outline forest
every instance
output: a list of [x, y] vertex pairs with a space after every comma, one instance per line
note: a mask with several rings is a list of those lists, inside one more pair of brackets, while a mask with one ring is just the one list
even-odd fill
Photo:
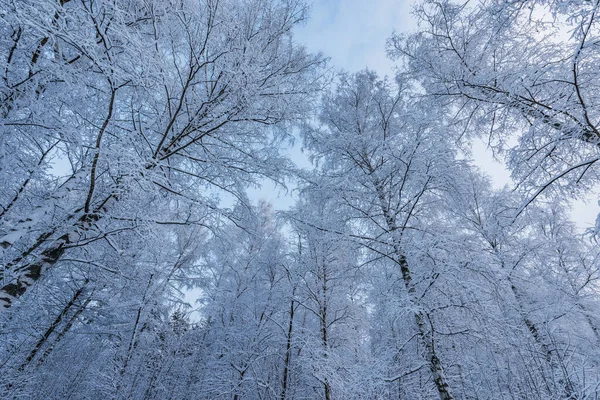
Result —
[[[311, 3], [305, 0], [0, 0], [0, 399], [200, 399], [213, 400], [490, 399], [588, 400], [600, 398], [600, 216], [595, 227], [582, 229], [571, 220], [572, 202], [596, 196], [600, 182], [600, 0], [422, 0], [412, 7], [418, 27], [411, 32], [393, 31], [380, 49], [397, 65], [393, 76], [380, 76], [371, 70], [343, 72], [333, 67], [325, 54], [309, 52], [293, 35], [310, 17]], [[499, 189], [473, 162], [472, 143], [481, 139], [511, 173], [511, 183]], [[248, 194], [269, 184], [294, 196], [295, 205], [278, 209], [266, 192], [262, 201]], [[288, 151], [303, 151], [313, 166], [301, 168]]]

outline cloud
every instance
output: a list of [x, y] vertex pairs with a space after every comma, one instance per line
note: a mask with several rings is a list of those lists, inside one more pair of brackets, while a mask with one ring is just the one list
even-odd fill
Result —
[[306, 25], [298, 28], [296, 32], [297, 41], [306, 45], [309, 50], [314, 52], [321, 51], [327, 56], [331, 57], [332, 63], [335, 67], [353, 72], [369, 67], [382, 75], [391, 75], [394, 63], [386, 58], [385, 42], [394, 30], [405, 31], [412, 29], [417, 25], [410, 15], [410, 1], [382, 0], [317, 0], [313, 3], [311, 18]]

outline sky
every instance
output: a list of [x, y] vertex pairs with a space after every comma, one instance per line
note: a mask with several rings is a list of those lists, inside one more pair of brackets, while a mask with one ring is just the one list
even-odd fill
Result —
[[[354, 72], [367, 68], [374, 70], [380, 75], [393, 76], [395, 63], [387, 58], [385, 48], [386, 41], [394, 31], [408, 33], [417, 29], [417, 23], [411, 14], [412, 0], [314, 0], [309, 21], [295, 29], [295, 40], [299, 43], [305, 45], [310, 52], [321, 52], [330, 59], [330, 65], [336, 69]], [[473, 145], [473, 162], [485, 173], [490, 176], [494, 187], [501, 188], [511, 182], [509, 173], [501, 162], [494, 161], [492, 153], [482, 141], [475, 141]], [[578, 201], [573, 204], [571, 216], [581, 231], [592, 226], [600, 209], [597, 203], [598, 193], [591, 193], [586, 201]], [[294, 204], [294, 198], [292, 194], [275, 190], [271, 184], [267, 184], [261, 188], [254, 190], [250, 197], [265, 197], [265, 193], [275, 193], [276, 199], [270, 199], [278, 209], [287, 208]], [[291, 158], [303, 165], [307, 165], [306, 157], [300, 153], [300, 144], [290, 150]]]
[[[330, 66], [338, 70], [354, 72], [367, 68], [374, 70], [380, 75], [393, 76], [394, 62], [387, 58], [385, 48], [386, 39], [395, 31], [408, 31], [417, 27], [410, 15], [410, 2], [401, 0], [313, 0], [309, 20], [295, 29], [294, 36], [296, 42], [303, 45], [312, 53], [321, 52], [330, 59]], [[276, 209], [285, 209], [293, 206], [295, 200], [292, 186], [288, 192], [276, 189], [272, 183], [264, 182], [260, 188], [254, 188], [249, 191], [250, 197], [257, 200], [263, 198], [273, 203]], [[306, 155], [301, 152], [301, 144], [299, 139], [293, 148], [289, 149], [290, 158], [298, 165], [306, 168], [310, 165]]]
[[297, 41], [306, 45], [310, 51], [321, 51], [327, 56], [331, 58], [332, 65], [350, 72], [354, 72], [366, 68], [375, 70], [382, 75], [392, 75], [394, 63], [386, 57], [385, 42], [394, 30], [401, 32], [405, 32], [416, 29], [416, 21], [410, 16], [411, 1], [393, 0], [314, 0], [312, 7], [310, 20], [303, 26], [298, 27], [295, 33]]

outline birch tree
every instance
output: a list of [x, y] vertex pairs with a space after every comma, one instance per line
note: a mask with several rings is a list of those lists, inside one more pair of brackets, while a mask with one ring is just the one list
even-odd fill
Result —
[[[478, 368], [485, 369], [495, 366], [487, 374], [496, 378], [496, 382], [483, 377], [478, 387], [501, 393], [514, 393], [520, 397], [555, 398], [584, 398], [594, 392], [582, 379], [582, 375], [595, 376], [596, 367], [587, 363], [590, 345], [594, 340], [594, 323], [590, 320], [584, 323], [585, 311], [573, 305], [574, 293], [569, 282], [583, 277], [581, 289], [594, 286], [594, 279], [586, 266], [594, 263], [595, 251], [572, 232], [573, 224], [567, 221], [564, 208], [557, 202], [530, 206], [516, 222], [513, 216], [520, 206], [520, 197], [506, 190], [496, 192], [474, 175], [470, 179], [465, 179], [453, 194], [461, 200], [449, 201], [448, 206], [462, 221], [467, 250], [472, 253], [472, 262], [469, 267], [474, 273], [477, 295], [472, 306], [475, 315], [482, 316], [474, 319], [479, 336], [486, 337], [486, 345], [496, 349], [487, 356], [493, 363], [488, 362]], [[569, 267], [564, 268], [565, 255], [575, 248], [579, 248], [578, 256], [568, 262]], [[475, 355], [467, 356], [470, 350], [465, 350], [465, 360], [477, 360]], [[587, 301], [593, 301], [591, 292]]]
[[598, 63], [598, 49], [595, 43], [598, 32], [597, 2], [575, 1], [566, 3], [525, 1], [514, 2], [488, 1], [475, 4], [447, 1], [438, 2], [424, 1], [417, 6], [416, 14], [421, 24], [418, 32], [409, 36], [393, 35], [389, 41], [389, 52], [409, 68], [429, 95], [448, 107], [444, 119], [454, 130], [457, 137], [485, 136], [492, 148], [505, 154], [514, 179], [527, 194], [526, 205], [542, 194], [585, 195], [598, 181], [598, 74], [593, 66]]
[[419, 235], [411, 233], [421, 231], [429, 223], [435, 223], [436, 203], [441, 202], [439, 195], [451, 174], [459, 170], [451, 148], [442, 141], [432, 141], [432, 128], [420, 120], [420, 114], [411, 114], [406, 82], [399, 79], [395, 88], [387, 81], [378, 79], [374, 73], [366, 71], [353, 75], [343, 76], [339, 85], [332, 94], [324, 97], [321, 115], [322, 129], [308, 130], [306, 142], [322, 162], [325, 178], [323, 183], [337, 196], [339, 203], [356, 221], [357, 230], [355, 234], [367, 248], [392, 262], [401, 273], [405, 305], [411, 312], [414, 326], [434, 390], [441, 399], [455, 399], [435, 337], [435, 323], [431, 316], [431, 310], [423, 298], [441, 271], [428, 271], [419, 267], [421, 255], [417, 242]]
[[297, 305], [295, 314], [296, 345], [298, 349], [294, 358], [296, 368], [294, 372], [295, 384], [292, 388], [298, 397], [302, 393], [310, 393], [314, 397], [328, 400], [340, 398], [359, 398], [372, 395], [370, 377], [365, 364], [369, 361], [368, 342], [367, 311], [365, 272], [360, 263], [360, 249], [356, 242], [342, 234], [350, 231], [348, 220], [341, 209], [336, 209], [336, 203], [329, 190], [314, 184], [303, 189], [301, 198], [292, 210], [284, 214], [292, 228], [292, 238], [297, 237], [298, 243], [296, 251], [292, 252], [295, 261], [292, 273], [296, 283], [294, 300]]
[[[163, 210], [176, 202], [186, 202], [188, 209], [216, 208], [215, 192], [239, 196], [242, 188], [264, 176], [280, 181], [287, 162], [278, 155], [277, 144], [282, 136], [281, 126], [301, 118], [315, 90], [322, 59], [295, 46], [291, 38], [292, 27], [306, 17], [306, 5], [299, 0], [266, 2], [211, 1], [151, 2], [22, 2], [17, 9], [10, 1], [2, 6], [11, 12], [2, 14], [4, 76], [2, 92], [6, 99], [2, 129], [11, 147], [22, 142], [17, 153], [2, 152], [2, 174], [7, 177], [16, 156], [19, 173], [3, 181], [2, 213], [3, 281], [0, 297], [3, 309], [8, 308], [64, 256], [66, 250], [97, 237], [100, 220], [119, 212], [130, 221], [135, 219], [136, 200], [147, 198], [150, 191], [164, 200]], [[67, 167], [58, 176], [47, 176], [53, 158]]]

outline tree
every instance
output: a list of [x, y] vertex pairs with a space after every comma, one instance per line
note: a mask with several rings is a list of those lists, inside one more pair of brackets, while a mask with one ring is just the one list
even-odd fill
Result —
[[[466, 245], [464, 249], [471, 253], [472, 261], [469, 267], [474, 274], [471, 278], [476, 285], [472, 290], [477, 293], [471, 308], [476, 317], [478, 335], [486, 338], [486, 344], [495, 350], [488, 355], [488, 362], [476, 368], [481, 371], [495, 367], [482, 375], [493, 376], [497, 381], [484, 380], [472, 386], [487, 387], [489, 392], [516, 393], [518, 397], [536, 396], [540, 398], [584, 398], [592, 393], [582, 377], [597, 368], [588, 364], [590, 341], [594, 341], [594, 321], [584, 322], [585, 312], [573, 304], [583, 300], [574, 300], [584, 293], [574, 294], [571, 282], [578, 281], [582, 291], [595, 285], [593, 275], [587, 266], [593, 262], [595, 252], [575, 234], [573, 224], [567, 221], [565, 209], [556, 202], [531, 206], [515, 222], [514, 215], [520, 206], [519, 197], [507, 190], [497, 191], [491, 190], [488, 183], [473, 175], [457, 186], [447, 205], [462, 222], [461, 227]], [[566, 269], [562, 260], [566, 253], [574, 255], [571, 250], [581, 256], [570, 260]], [[478, 363], [476, 354], [469, 355], [470, 349], [460, 358]], [[589, 301], [596, 297], [590, 293]]]
[[311, 393], [315, 397], [329, 400], [339, 398], [359, 398], [368, 394], [370, 389], [369, 374], [361, 374], [367, 361], [368, 333], [366, 327], [367, 311], [365, 274], [360, 265], [360, 249], [355, 241], [342, 234], [350, 231], [348, 221], [329, 191], [313, 184], [303, 188], [301, 197], [294, 208], [284, 214], [292, 229], [291, 238], [297, 237], [297, 248], [292, 252], [294, 261], [291, 271], [294, 291], [293, 302], [298, 305], [294, 314], [296, 335], [294, 342], [297, 347], [294, 374], [297, 380], [288, 393]]
[[[317, 72], [322, 65], [322, 57], [310, 55], [291, 41], [291, 29], [306, 16], [306, 5], [301, 1], [200, 1], [148, 2], [144, 1], [76, 2], [36, 2], [4, 3], [1, 23], [4, 72], [1, 90], [3, 98], [3, 151], [0, 157], [3, 190], [0, 241], [4, 248], [0, 302], [6, 310], [65, 255], [67, 250], [112, 234], [104, 229], [108, 221], [131, 226], [139, 219], [137, 210], [149, 208], [150, 220], [161, 223], [170, 218], [167, 211], [184, 203], [190, 214], [177, 222], [196, 221], [209, 209], [218, 212], [214, 196], [218, 192], [242, 197], [242, 189], [262, 176], [281, 181], [285, 163], [277, 149], [283, 126], [301, 118], [318, 86]], [[53, 159], [66, 171], [53, 171]], [[12, 164], [17, 166], [17, 173], [9, 176]]]
[[486, 1], [475, 4], [448, 1], [425, 1], [415, 9], [421, 25], [418, 32], [409, 36], [393, 35], [389, 42], [389, 54], [404, 62], [428, 94], [446, 106], [445, 119], [449, 126], [454, 126], [457, 137], [489, 135], [488, 141], [494, 150], [508, 150], [508, 165], [517, 183], [529, 195], [523, 205], [528, 204], [542, 193], [584, 194], [599, 181], [597, 166], [600, 137], [598, 130], [599, 115], [596, 65], [599, 55], [595, 40], [598, 28], [597, 4], [593, 2], [541, 2], [529, 1], [507, 2]]
[[189, 390], [202, 398], [221, 398], [225, 396], [236, 399], [251, 397], [277, 398], [281, 392], [286, 342], [288, 303], [285, 295], [288, 284], [285, 267], [288, 262], [284, 250], [282, 237], [269, 205], [262, 203], [255, 209], [246, 209], [240, 204], [236, 210], [237, 225], [230, 224], [208, 242], [201, 261], [202, 271], [199, 288], [202, 292], [200, 313], [204, 323], [202, 345], [203, 349], [202, 359], [195, 358], [194, 362], [199, 365], [206, 364], [201, 373], [196, 373], [197, 382]]
[[434, 250], [436, 224], [443, 222], [439, 215], [443, 201], [440, 195], [460, 171], [460, 163], [455, 160], [452, 147], [440, 140], [433, 141], [434, 129], [410, 104], [406, 81], [399, 78], [395, 87], [385, 80], [379, 80], [374, 73], [365, 71], [354, 75], [343, 76], [333, 94], [324, 96], [320, 119], [324, 127], [306, 131], [307, 144], [323, 162], [324, 178], [321, 184], [334, 194], [338, 202], [355, 221], [353, 235], [377, 256], [392, 262], [401, 273], [401, 281], [404, 287], [404, 304], [411, 312], [417, 336], [437, 394], [443, 399], [455, 398], [444, 369], [435, 335], [435, 323], [425, 296], [443, 271], [426, 259], [430, 250]]
[[[160, 229], [142, 229], [120, 232], [111, 236], [110, 242], [98, 241], [85, 247], [74, 248], [62, 261], [62, 268], [51, 270], [43, 285], [36, 286], [29, 301], [16, 303], [12, 313], [5, 314], [1, 324], [0, 369], [4, 379], [0, 391], [3, 397], [56, 398], [78, 393], [83, 396], [121, 398], [133, 397], [160, 398], [162, 385], [169, 387], [169, 369], [178, 357], [185, 358], [185, 352], [180, 348], [185, 342], [179, 339], [180, 334], [169, 335], [172, 311], [185, 309], [181, 292], [198, 273], [197, 266], [198, 252], [208, 235], [203, 227], [163, 225]], [[162, 380], [157, 389], [156, 380]]]

